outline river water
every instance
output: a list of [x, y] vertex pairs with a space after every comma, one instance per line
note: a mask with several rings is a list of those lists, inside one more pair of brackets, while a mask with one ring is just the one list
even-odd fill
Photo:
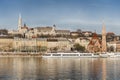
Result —
[[120, 58], [48, 58], [30, 57], [0, 57], [0, 80], [120, 80]]

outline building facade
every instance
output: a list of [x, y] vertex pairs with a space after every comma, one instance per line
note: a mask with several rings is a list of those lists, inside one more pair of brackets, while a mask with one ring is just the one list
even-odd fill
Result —
[[87, 47], [88, 52], [96, 53], [97, 52], [101, 52], [101, 45], [102, 47], [101, 42], [96, 33], [93, 33], [93, 36], [89, 43]]
[[70, 34], [70, 30], [55, 30], [56, 34], [56, 36], [69, 36]]
[[34, 28], [34, 32], [36, 36], [39, 35], [37, 36], [46, 35], [55, 35], [55, 27], [54, 26], [52, 27], [38, 27]]
[[70, 41], [68, 39], [64, 38], [50, 38], [52, 39], [47, 39], [47, 44], [48, 42], [47, 46], [48, 44], [47, 49], [48, 47], [48, 52], [57, 52], [55, 51], [63, 52], [70, 51], [72, 46]]
[[13, 51], [13, 38], [4, 37], [0, 37], [0, 49], [1, 53], [2, 51], [6, 52], [10, 52]]
[[32, 38], [33, 39], [23, 38], [14, 38], [14, 49], [15, 51], [26, 52], [40, 52], [42, 47], [43, 50], [43, 46], [45, 48], [47, 48], [47, 44], [46, 39]]

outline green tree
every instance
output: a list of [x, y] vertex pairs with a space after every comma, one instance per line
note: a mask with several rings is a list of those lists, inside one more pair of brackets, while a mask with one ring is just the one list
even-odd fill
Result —
[[112, 46], [110, 46], [109, 50], [110, 48], [110, 52], [114, 52], [114, 47]]
[[58, 49], [59, 48], [55, 47], [53, 49], [56, 53]]
[[74, 50], [76, 50], [80, 52], [84, 52], [85, 51], [85, 47], [84, 47], [79, 44], [75, 44], [74, 46]]
[[42, 46], [41, 48], [40, 46], [40, 51], [43, 52], [47, 51], [47, 47], [46, 46]]

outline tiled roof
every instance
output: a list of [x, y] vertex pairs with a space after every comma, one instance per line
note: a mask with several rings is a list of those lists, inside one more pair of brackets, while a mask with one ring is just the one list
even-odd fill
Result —
[[[93, 36], [89, 44], [87, 45], [95, 45], [96, 41], [99, 41], [99, 44], [101, 44], [101, 42], [98, 37], [96, 33], [93, 33]], [[94, 42], [94, 40], [95, 40], [95, 41]]]
[[82, 33], [93, 33], [90, 31], [82, 31]]
[[87, 45], [93, 45], [96, 44], [92, 42], [94, 41], [89, 41], [91, 42]]
[[93, 33], [93, 35], [92, 39], [98, 39], [98, 37], [96, 33]]
[[112, 32], [108, 32], [107, 35], [116, 35]]
[[21, 27], [21, 29], [28, 29], [28, 27], [24, 26], [25, 27]]
[[52, 30], [52, 27], [36, 27], [36, 29], [40, 32], [48, 32]]
[[70, 30], [56, 30], [57, 33], [70, 33]]
[[71, 32], [71, 34], [80, 34], [77, 32]]

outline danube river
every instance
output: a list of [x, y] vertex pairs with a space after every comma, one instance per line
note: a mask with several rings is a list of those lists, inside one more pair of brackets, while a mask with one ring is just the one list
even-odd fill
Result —
[[0, 80], [119, 80], [120, 78], [120, 58], [48, 58], [30, 57], [14, 57], [16, 58], [10, 57], [0, 57]]

